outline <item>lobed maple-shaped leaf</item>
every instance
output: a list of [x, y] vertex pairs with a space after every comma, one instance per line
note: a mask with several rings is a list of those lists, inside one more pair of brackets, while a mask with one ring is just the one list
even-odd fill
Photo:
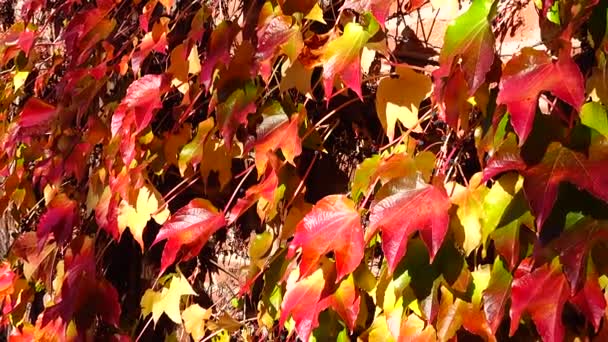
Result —
[[162, 107], [161, 97], [168, 89], [168, 85], [167, 78], [163, 75], [151, 75], [146, 75], [130, 84], [127, 90], [126, 95], [114, 112], [111, 123], [111, 131], [112, 137], [120, 137], [120, 148], [126, 165], [129, 165], [134, 156], [134, 137], [146, 128], [152, 120], [154, 111]]
[[372, 20], [366, 28], [359, 24], [351, 22], [347, 23], [341, 36], [331, 41], [324, 47], [321, 59], [323, 66], [323, 82], [326, 99], [331, 99], [333, 92], [334, 81], [337, 75], [340, 77], [345, 86], [351, 89], [362, 99], [361, 84], [361, 53], [363, 48], [367, 42], [378, 30], [378, 23]]
[[79, 219], [78, 211], [79, 207], [77, 203], [62, 193], [57, 195], [48, 203], [46, 212], [41, 217], [39, 221], [36, 233], [39, 240], [38, 244], [40, 249], [43, 247], [50, 233], [52, 233], [56, 241], [61, 244], [65, 244], [71, 237], [73, 228], [78, 225]]
[[583, 77], [578, 67], [567, 51], [562, 53], [557, 61], [553, 61], [551, 57], [546, 52], [528, 48], [524, 48], [505, 65], [499, 87], [500, 88], [497, 100], [497, 104], [505, 104], [511, 115], [511, 123], [519, 138], [519, 142], [522, 146], [532, 129], [539, 96], [543, 91], [547, 91], [569, 104], [577, 111], [581, 108], [585, 99], [585, 85]]
[[215, 124], [213, 118], [209, 118], [199, 123], [196, 135], [191, 141], [182, 148], [179, 154], [178, 164], [180, 172], [183, 176], [189, 164], [194, 168], [199, 165], [202, 161], [207, 139], [213, 129]]
[[366, 236], [366, 241], [378, 231], [382, 231], [382, 247], [390, 270], [392, 273], [405, 254], [409, 237], [418, 230], [427, 247], [432, 261], [440, 248], [448, 229], [449, 219], [448, 211], [451, 205], [449, 198], [444, 189], [437, 186], [427, 184], [418, 178], [417, 180], [403, 179], [387, 183], [379, 192], [376, 201], [371, 207], [370, 220], [370, 227]]
[[259, 218], [263, 221], [268, 218], [271, 219], [276, 215], [276, 209], [278, 201], [283, 197], [284, 187], [279, 185], [279, 178], [274, 169], [267, 169], [264, 180], [257, 184], [251, 187], [247, 190], [244, 198], [240, 198], [230, 212], [228, 216], [228, 224], [232, 224], [254, 204], [258, 202], [257, 211]]
[[563, 266], [563, 271], [568, 280], [573, 291], [578, 290], [582, 284], [585, 274], [589, 275], [587, 268], [588, 257], [593, 247], [598, 243], [604, 242], [608, 241], [608, 222], [596, 220], [589, 218], [583, 218], [567, 229], [555, 240], [550, 243], [549, 247], [559, 254], [560, 260]]
[[219, 103], [216, 108], [216, 115], [221, 134], [224, 140], [226, 146], [231, 147], [235, 133], [239, 126], [247, 123], [247, 116], [250, 114], [255, 113], [257, 108], [256, 103], [258, 89], [252, 82], [248, 82], [243, 88], [240, 88], [231, 93], [225, 101]]
[[8, 138], [4, 142], [4, 148], [11, 150], [20, 141], [42, 133], [46, 133], [49, 129], [50, 124], [57, 116], [58, 112], [56, 107], [36, 97], [31, 97], [25, 104], [15, 123], [10, 126]]
[[512, 154], [508, 154], [492, 159], [484, 172], [484, 181], [499, 173], [512, 170], [518, 170], [524, 177], [524, 191], [536, 220], [537, 227], [540, 232], [545, 221], [549, 215], [557, 197], [558, 185], [565, 181], [569, 182], [603, 200], [608, 202], [608, 174], [604, 171], [608, 165], [608, 158], [602, 151], [591, 158], [587, 158], [583, 154], [564, 147], [559, 143], [555, 142], [549, 145], [542, 160], [538, 164], [527, 167], [520, 158]]
[[338, 288], [333, 294], [322, 299], [319, 304], [320, 311], [327, 307], [331, 307], [344, 321], [351, 332], [353, 331], [357, 317], [358, 317], [360, 306], [360, 297], [355, 286], [353, 275], [350, 275], [341, 282]]
[[298, 132], [300, 120], [300, 113], [294, 113], [289, 119], [277, 102], [268, 109], [263, 112], [275, 112], [270, 115], [263, 115], [263, 120], [256, 129], [256, 134], [257, 138], [254, 144], [255, 154], [255, 161], [258, 174], [264, 174], [268, 163], [268, 153], [274, 152], [280, 149], [286, 161], [295, 166], [294, 158], [300, 155], [302, 151], [302, 142]]
[[307, 277], [292, 283], [288, 282], [286, 292], [281, 305], [281, 314], [279, 322], [280, 327], [283, 327], [286, 320], [291, 316], [295, 322], [296, 331], [302, 341], [308, 341], [312, 330], [319, 325], [318, 318], [319, 310], [318, 306], [325, 283], [323, 269], [319, 268], [316, 271]]
[[564, 326], [562, 320], [563, 307], [570, 295], [570, 289], [566, 278], [561, 271], [560, 263], [554, 262], [532, 270], [532, 259], [525, 259], [515, 272], [511, 288], [511, 302], [510, 315], [511, 319], [510, 330], [511, 337], [517, 329], [522, 314], [526, 311], [530, 314], [541, 337], [544, 341], [551, 342], [564, 341]]
[[182, 324], [180, 305], [181, 297], [185, 295], [196, 295], [188, 281], [182, 274], [176, 274], [171, 277], [171, 280], [168, 286], [164, 286], [161, 291], [155, 291], [149, 288], [142, 296], [140, 304], [142, 317], [145, 317], [152, 313], [152, 318], [155, 324], [157, 323], [163, 313], [167, 315], [171, 320], [177, 324]]
[[153, 218], [158, 224], [164, 223], [168, 217], [170, 213], [162, 202], [161, 196], [155, 188], [150, 185], [146, 185], [137, 190], [137, 195], [134, 203], [129, 202], [128, 198], [121, 201], [118, 208], [117, 219], [119, 233], [121, 236], [128, 227], [134, 239], [144, 251], [143, 232], [146, 227], [149, 220]]
[[350, 9], [358, 12], [363, 13], [368, 11], [372, 13], [377, 20], [380, 25], [384, 28], [386, 19], [387, 19], [391, 7], [396, 0], [346, 0], [340, 9], [341, 11], [345, 9]]
[[303, 277], [309, 275], [316, 268], [321, 257], [331, 251], [335, 254], [337, 274], [336, 282], [356, 269], [363, 257], [364, 247], [363, 232], [361, 224], [361, 218], [352, 201], [343, 195], [331, 195], [320, 199], [311, 210], [296, 227], [295, 236], [289, 247], [288, 258], [292, 258], [298, 248], [302, 247], [302, 259], [300, 263], [300, 272]]
[[71, 247], [66, 253], [64, 258], [65, 270], [60, 293], [56, 298], [56, 302], [52, 305], [47, 307], [42, 316], [42, 325], [44, 326], [60, 317], [66, 326], [73, 319], [80, 333], [91, 327], [98, 317], [105, 322], [113, 326], [117, 326], [120, 316], [121, 309], [118, 299], [118, 293], [111, 283], [96, 274], [96, 263], [93, 238], [85, 237], [73, 241]]
[[176, 260], [178, 252], [182, 251], [185, 254], [178, 260], [187, 260], [196, 257], [211, 235], [218, 230], [226, 225], [226, 221], [223, 214], [216, 209], [210, 202], [204, 199], [197, 198], [192, 200], [185, 206], [175, 212], [161, 228], [152, 245], [164, 240], [168, 240], [163, 250], [160, 273], [162, 273]]
[[406, 65], [397, 65], [396, 70], [399, 78], [383, 78], [379, 83], [376, 96], [376, 106], [378, 117], [390, 141], [393, 141], [395, 133], [395, 126], [398, 120], [406, 129], [410, 129], [415, 132], [423, 132], [419, 124], [418, 113], [419, 105], [424, 99], [430, 95], [432, 87], [432, 83], [430, 78], [422, 73], [418, 73]]
[[488, 285], [483, 291], [483, 308], [486, 318], [491, 329], [492, 333], [496, 333], [499, 326], [503, 319], [504, 314], [507, 302], [510, 297], [511, 284], [513, 278], [509, 272], [504, 266], [500, 257], [497, 257], [493, 264]]
[[218, 62], [226, 66], [230, 61], [230, 48], [233, 41], [240, 30], [240, 28], [238, 24], [227, 21], [222, 21], [211, 33], [207, 49], [207, 54], [204, 59], [201, 69], [200, 78], [200, 82], [204, 85], [206, 89], [210, 89], [210, 87], [214, 70], [218, 67]]
[[167, 35], [169, 31], [169, 19], [165, 17], [161, 17], [153, 26], [152, 31], [146, 33], [138, 47], [133, 53], [131, 59], [131, 63], [133, 71], [136, 75], [139, 73], [142, 63], [151, 52], [154, 51], [165, 54], [168, 47]]
[[461, 63], [465, 78], [468, 85], [468, 95], [474, 94], [481, 84], [485, 83], [485, 78], [487, 73], [490, 69], [494, 60], [494, 37], [489, 18], [494, 1], [490, 0], [474, 0], [469, 9], [450, 24], [445, 32], [444, 43], [439, 58], [441, 68], [452, 69], [453, 64], [461, 57]]
[[596, 274], [595, 270], [588, 269], [585, 285], [572, 297], [571, 302], [586, 318], [589, 321], [593, 324], [596, 332], [598, 332], [601, 321], [604, 316], [607, 303], [605, 298], [604, 293], [600, 287], [597, 274]]

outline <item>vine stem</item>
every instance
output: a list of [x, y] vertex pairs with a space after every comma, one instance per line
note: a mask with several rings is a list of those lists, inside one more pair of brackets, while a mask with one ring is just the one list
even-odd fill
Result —
[[306, 171], [304, 175], [290, 200], [286, 206], [285, 207], [285, 208], [289, 208], [292, 204], [304, 185], [304, 183], [309, 175], [313, 165], [314, 165], [318, 157], [319, 153], [315, 153], [313, 158]]
[[147, 321], [145, 325], [140, 332], [135, 340], [135, 342], [138, 342], [141, 338], [143, 334], [152, 321], [153, 315], [151, 315], [149, 319]]
[[235, 198], [240, 188], [241, 188], [245, 181], [251, 173], [253, 171], [254, 167], [250, 167], [248, 172], [243, 177], [235, 189], [225, 207], [223, 211], [223, 213], [225, 216], [228, 210]]

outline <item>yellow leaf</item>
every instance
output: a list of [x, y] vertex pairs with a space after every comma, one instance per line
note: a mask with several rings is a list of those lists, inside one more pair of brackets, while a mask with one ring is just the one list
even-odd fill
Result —
[[13, 78], [14, 89], [16, 90], [20, 88], [24, 85], [29, 74], [29, 71], [19, 71], [17, 72], [16, 72]]
[[148, 222], [152, 217], [157, 223], [161, 224], [165, 222], [170, 213], [166, 207], [158, 212], [161, 199], [160, 195], [151, 185], [146, 185], [138, 190], [135, 206], [124, 199], [120, 202], [118, 213], [118, 228], [121, 235], [128, 226], [135, 240], [138, 242], [143, 250], [143, 232]]
[[319, 22], [323, 24], [326, 24], [325, 20], [324, 22], [323, 12], [322, 8], [319, 5], [319, 3], [315, 3], [315, 4], [308, 14], [305, 17], [305, 19], [311, 20]]
[[484, 205], [484, 200], [489, 189], [484, 185], [480, 185], [480, 181], [482, 177], [482, 173], [477, 173], [471, 179], [468, 188], [454, 182], [455, 187], [450, 201], [459, 206], [456, 213], [462, 227], [461, 233], [465, 236], [460, 236], [465, 253], [468, 255], [482, 243], [482, 228], [484, 221], [485, 214]]
[[283, 64], [281, 81], [279, 87], [281, 92], [284, 92], [290, 89], [294, 88], [304, 95], [308, 94], [311, 90], [311, 84], [312, 70], [307, 69], [299, 60], [295, 60], [291, 65], [287, 60]]
[[142, 311], [142, 316], [145, 317], [152, 313], [152, 318], [155, 324], [163, 313], [167, 315], [171, 320], [177, 324], [181, 324], [181, 315], [180, 306], [181, 296], [188, 295], [196, 295], [196, 294], [185, 277], [180, 274], [175, 274], [172, 278], [169, 287], [165, 287], [159, 292], [149, 289], [143, 295], [140, 303]]
[[188, 71], [191, 74], [196, 74], [200, 73], [201, 69], [201, 63], [198, 54], [198, 50], [196, 45], [193, 45], [193, 46], [188, 57], [189, 66]]
[[415, 132], [422, 132], [421, 128], [418, 123], [418, 111], [420, 102], [430, 95], [432, 88], [432, 83], [429, 77], [423, 74], [417, 72], [406, 66], [397, 66], [396, 71], [400, 78], [385, 78], [381, 80], [378, 89], [376, 99], [376, 105], [378, 116], [387, 134], [389, 141], [393, 141], [395, 132], [395, 125], [397, 121], [401, 122], [407, 129], [411, 129]]
[[182, 312], [182, 318], [184, 323], [184, 327], [187, 333], [191, 334], [194, 341], [200, 341], [205, 335], [206, 328], [205, 327], [206, 321], [210, 319], [212, 311], [211, 309], [204, 309], [197, 304], [193, 304], [187, 308]]

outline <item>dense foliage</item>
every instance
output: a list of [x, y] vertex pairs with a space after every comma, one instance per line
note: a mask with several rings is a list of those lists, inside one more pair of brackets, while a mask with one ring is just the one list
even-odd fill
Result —
[[0, 266], [1, 323], [12, 340], [226, 340], [293, 339], [387, 341], [520, 338], [559, 341], [572, 337], [608, 339], [606, 301], [608, 282], [608, 72], [607, 1], [594, 0], [535, 0], [541, 43], [505, 56], [498, 53], [504, 38], [517, 31], [517, 17], [527, 1], [462, 0], [460, 13], [448, 27], [437, 55], [427, 40], [389, 29], [389, 22], [416, 24], [423, 10], [458, 6], [458, 0], [231, 1], [143, 0], [2, 0], [0, 47], [0, 211], [10, 223], [11, 248]]

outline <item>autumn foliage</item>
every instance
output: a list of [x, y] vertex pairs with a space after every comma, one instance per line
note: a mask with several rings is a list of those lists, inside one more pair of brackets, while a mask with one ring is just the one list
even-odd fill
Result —
[[[0, 0], [0, 209], [11, 248], [0, 265], [0, 325], [12, 341], [49, 340], [226, 340], [380, 341], [521, 340], [608, 339], [608, 129], [607, 2], [596, 0], [501, 1], [487, 0], [194, 1], [176, 0]], [[502, 54], [504, 38], [518, 33], [517, 19], [524, 7], [534, 9], [539, 43]], [[454, 12], [438, 48], [427, 41], [438, 12]]]

